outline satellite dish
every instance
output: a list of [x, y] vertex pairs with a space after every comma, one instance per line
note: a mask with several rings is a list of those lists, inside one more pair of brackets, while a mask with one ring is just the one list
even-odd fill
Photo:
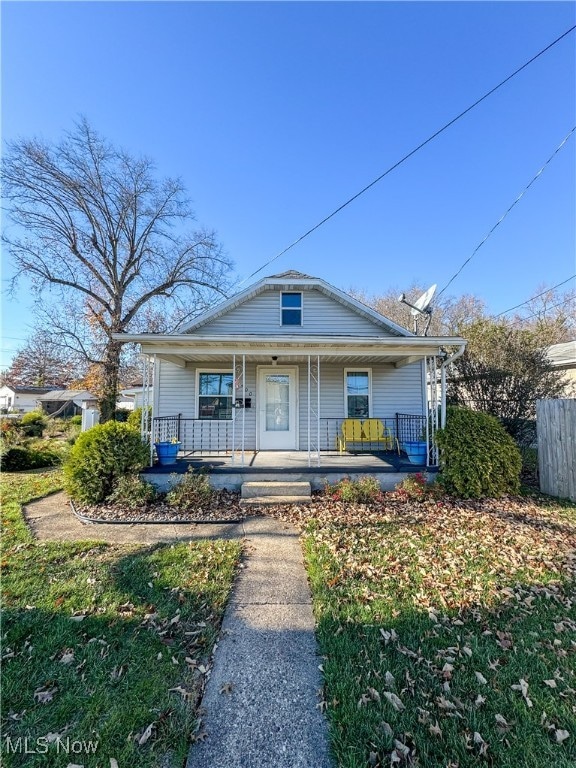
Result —
[[431, 320], [432, 310], [431, 303], [438, 285], [434, 284], [419, 297], [414, 304], [412, 304], [406, 300], [404, 293], [400, 295], [398, 300], [411, 308], [411, 313], [414, 318], [414, 333], [418, 333], [418, 317], [421, 315], [427, 315], [428, 317], [425, 330], [423, 335], [426, 336]]
[[411, 314], [413, 315], [431, 313], [429, 306], [435, 294], [437, 288], [437, 284], [434, 284], [422, 294], [412, 307]]

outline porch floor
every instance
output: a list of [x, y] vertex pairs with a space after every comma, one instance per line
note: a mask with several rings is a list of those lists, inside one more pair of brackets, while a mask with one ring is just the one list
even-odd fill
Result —
[[308, 451], [244, 451], [244, 462], [240, 451], [234, 454], [214, 455], [180, 455], [176, 464], [165, 466], [157, 464], [144, 470], [144, 472], [161, 473], [185, 473], [189, 467], [208, 470], [212, 473], [250, 472], [254, 473], [278, 470], [305, 472], [316, 472], [320, 469], [324, 472], [332, 472], [339, 473], [347, 470], [355, 473], [363, 471], [370, 472], [416, 472], [423, 471], [425, 467], [412, 464], [405, 456], [391, 451], [370, 454], [366, 453], [346, 454], [320, 453], [320, 464], [316, 455], [312, 454], [309, 465]]
[[256, 479], [261, 480], [309, 481], [314, 489], [322, 488], [326, 482], [335, 482], [344, 477], [356, 478], [368, 474], [376, 476], [384, 489], [392, 489], [406, 474], [425, 471], [434, 473], [437, 468], [419, 466], [410, 463], [406, 457], [390, 451], [376, 454], [320, 454], [320, 467], [316, 457], [312, 456], [312, 465], [308, 466], [308, 451], [245, 451], [243, 465], [240, 453], [215, 456], [180, 456], [176, 464], [165, 466], [156, 464], [143, 470], [142, 475], [160, 488], [169, 488], [176, 480], [175, 475], [184, 474], [189, 468], [206, 470], [214, 487], [234, 489], [238, 490], [243, 482]]

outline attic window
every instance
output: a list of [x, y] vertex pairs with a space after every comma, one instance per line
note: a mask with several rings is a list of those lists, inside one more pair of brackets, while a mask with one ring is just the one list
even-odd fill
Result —
[[302, 293], [286, 292], [281, 292], [281, 326], [302, 326]]

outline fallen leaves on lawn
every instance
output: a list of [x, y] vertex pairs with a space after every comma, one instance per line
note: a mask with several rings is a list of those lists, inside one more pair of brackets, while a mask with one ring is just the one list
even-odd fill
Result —
[[59, 688], [55, 685], [49, 684], [45, 684], [47, 685], [37, 688], [34, 692], [34, 699], [40, 704], [45, 704], [50, 703], [53, 699]]

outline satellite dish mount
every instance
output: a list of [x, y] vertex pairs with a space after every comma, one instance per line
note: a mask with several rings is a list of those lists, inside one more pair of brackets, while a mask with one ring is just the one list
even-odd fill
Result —
[[431, 321], [433, 308], [431, 304], [437, 288], [435, 283], [419, 297], [413, 305], [407, 301], [404, 293], [400, 295], [399, 302], [403, 303], [411, 308], [411, 313], [414, 319], [414, 333], [418, 336], [418, 321], [421, 316], [426, 316], [426, 324], [422, 335], [426, 337]]

